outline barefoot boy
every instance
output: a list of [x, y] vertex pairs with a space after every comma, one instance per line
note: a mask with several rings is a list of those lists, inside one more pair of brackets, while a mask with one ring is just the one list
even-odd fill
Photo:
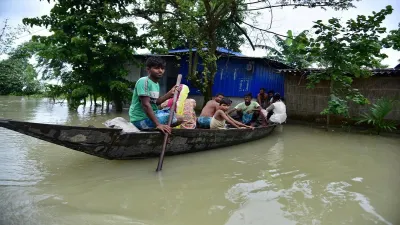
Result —
[[254, 129], [254, 127], [248, 126], [237, 121], [236, 121], [230, 117], [226, 114], [227, 111], [231, 105], [232, 101], [228, 98], [224, 98], [220, 100], [219, 106], [217, 110], [211, 120], [210, 127], [212, 129], [225, 129], [225, 126], [226, 122], [227, 122], [237, 128], [249, 128]]

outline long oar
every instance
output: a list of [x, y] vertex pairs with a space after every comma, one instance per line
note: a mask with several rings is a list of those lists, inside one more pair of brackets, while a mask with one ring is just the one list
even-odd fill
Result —
[[[161, 153], [159, 158], [158, 165], [156, 170], [157, 172], [161, 170], [162, 170], [162, 168], [164, 157], [165, 152], [168, 138], [168, 133], [166, 133], [164, 137], [164, 139]], [[178, 95], [178, 90], [175, 90], [173, 98], [173, 103], [171, 108], [168, 122], [168, 126], [172, 126], [171, 125], [175, 111], [175, 108]], [[177, 80], [176, 85], [179, 86], [181, 82], [182, 76], [180, 73], [177, 78]]]

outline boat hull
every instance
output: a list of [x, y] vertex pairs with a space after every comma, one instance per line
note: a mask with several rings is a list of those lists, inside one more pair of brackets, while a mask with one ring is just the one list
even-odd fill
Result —
[[[159, 157], [162, 147], [164, 135], [157, 131], [133, 133], [126, 133], [119, 129], [70, 126], [27, 122], [4, 119], [0, 119], [0, 126], [14, 131], [58, 145], [88, 154], [107, 159], [122, 159], [120, 160], [133, 159], [155, 157]], [[208, 150], [235, 145], [259, 139], [267, 136], [274, 130], [275, 125], [256, 128], [254, 130], [248, 129], [229, 129], [221, 130], [199, 129], [187, 130], [189, 129], [173, 129], [169, 139], [165, 154], [168, 155], [174, 155]]]

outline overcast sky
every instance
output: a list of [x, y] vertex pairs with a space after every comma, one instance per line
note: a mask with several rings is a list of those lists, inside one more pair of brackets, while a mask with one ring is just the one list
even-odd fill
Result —
[[[312, 9], [302, 8], [294, 9], [287, 7], [283, 9], [273, 8], [273, 22], [271, 31], [282, 34], [286, 34], [287, 30], [292, 30], [295, 34], [307, 29], [310, 29], [313, 25], [313, 21], [320, 20], [326, 21], [333, 17], [341, 18], [344, 21], [351, 18], [355, 18], [358, 15], [371, 15], [373, 11], [378, 11], [391, 4], [394, 9], [393, 13], [385, 20], [383, 26], [388, 28], [388, 30], [397, 29], [400, 19], [400, 0], [363, 0], [355, 3], [357, 7], [346, 11], [340, 11], [317, 9]], [[4, 19], [9, 19], [10, 24], [14, 26], [22, 23], [22, 19], [26, 17], [34, 17], [49, 14], [53, 4], [49, 4], [46, 0], [0, 0], [0, 18], [3, 23]], [[382, 50], [389, 56], [383, 63], [393, 67], [397, 65], [400, 58], [400, 52], [389, 49]], [[261, 49], [252, 50], [247, 43], [241, 49], [244, 54], [250, 56], [265, 56], [265, 51]], [[270, 14], [268, 10], [263, 10], [263, 15], [258, 18], [259, 27], [264, 28], [269, 28]], [[273, 45], [272, 39], [272, 35], [262, 37], [259, 32], [249, 31], [252, 37], [256, 38], [258, 34], [259, 40], [263, 40], [262, 42]], [[32, 34], [39, 35], [45, 35], [49, 33], [46, 29], [34, 26], [31, 30]], [[30, 35], [25, 34], [20, 36], [17, 42], [23, 42], [30, 39]], [[142, 50], [139, 52], [144, 52], [147, 50]], [[275, 0], [270, 1], [275, 3]]]

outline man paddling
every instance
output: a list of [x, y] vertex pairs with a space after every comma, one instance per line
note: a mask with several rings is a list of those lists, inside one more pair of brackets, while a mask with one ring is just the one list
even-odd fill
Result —
[[[158, 106], [169, 98], [173, 97], [174, 93], [178, 86], [173, 87], [170, 91], [160, 98], [159, 95], [160, 88], [158, 81], [162, 78], [165, 71], [166, 61], [159, 57], [149, 57], [146, 62], [146, 69], [149, 76], [140, 78], [136, 83], [133, 92], [132, 102], [129, 111], [130, 120], [138, 129], [143, 130], [152, 129], [156, 128], [164, 133], [171, 133], [171, 127], [167, 125], [170, 112], [169, 108], [161, 110], [158, 110]], [[182, 121], [181, 117], [174, 116], [172, 122], [172, 126], [178, 126]]]
[[198, 127], [201, 128], [209, 129], [210, 127], [211, 119], [214, 115], [215, 113], [218, 109], [220, 104], [219, 104], [221, 99], [224, 98], [224, 95], [220, 93], [218, 93], [213, 100], [209, 100], [202, 110], [200, 115], [197, 120], [198, 124]]

